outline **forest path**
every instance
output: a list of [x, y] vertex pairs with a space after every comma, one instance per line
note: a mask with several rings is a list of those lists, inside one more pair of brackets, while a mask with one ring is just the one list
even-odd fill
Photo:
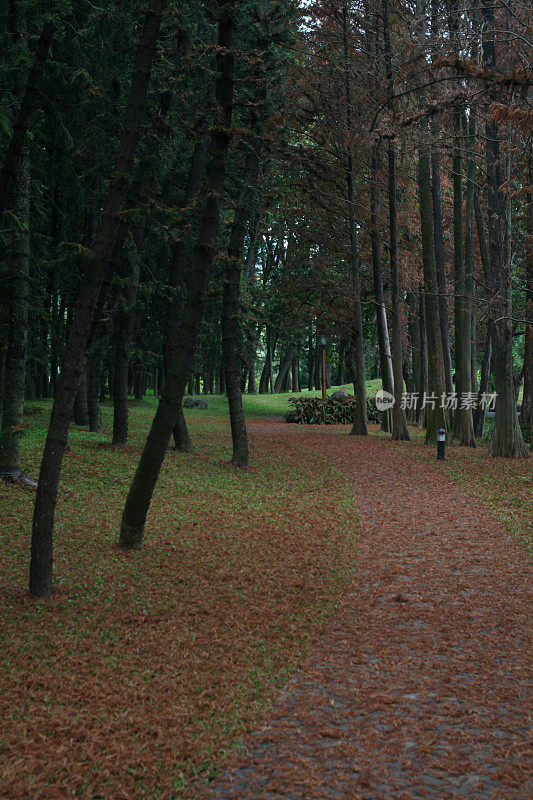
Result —
[[269, 437], [309, 447], [324, 454], [352, 483], [362, 522], [357, 572], [343, 603], [312, 653], [269, 711], [260, 729], [245, 740], [245, 755], [234, 760], [208, 790], [208, 797], [249, 800], [324, 800], [328, 798], [372, 800], [469, 798], [476, 800], [532, 797], [528, 694], [530, 610], [530, 571], [526, 553], [484, 506], [427, 465], [406, 456], [388, 442], [350, 437], [338, 429], [304, 429], [278, 421], [257, 420], [249, 425], [256, 447], [265, 446]]

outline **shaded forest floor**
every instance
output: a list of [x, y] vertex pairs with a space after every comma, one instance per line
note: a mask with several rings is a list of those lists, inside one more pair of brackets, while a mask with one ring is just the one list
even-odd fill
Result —
[[[224, 399], [207, 397], [211, 410], [187, 414], [197, 452], [188, 456], [169, 450], [147, 525], [144, 551], [132, 554], [120, 553], [115, 545], [122, 505], [154, 408], [154, 400], [132, 405], [130, 445], [123, 452], [108, 448], [112, 409], [104, 407], [104, 435], [71, 429], [72, 453], [66, 456], [56, 521], [55, 594], [47, 603], [35, 603], [25, 595], [33, 494], [0, 484], [2, 571], [0, 581], [2, 662], [0, 680], [0, 796], [12, 798], [121, 798], [195, 797], [199, 787], [215, 775], [224, 758], [257, 724], [267, 707], [325, 633], [350, 585], [357, 588], [356, 558], [360, 507], [364, 522], [382, 512], [355, 499], [352, 476], [316, 441], [355, 448], [354, 439], [340, 440], [347, 429], [317, 428], [310, 438], [279, 422], [251, 421], [252, 468], [245, 472], [229, 466], [230, 444]], [[444, 465], [427, 464], [423, 468], [442, 481], [444, 507], [451, 478], [479, 495], [514, 533], [524, 533], [531, 520], [529, 464], [483, 459], [482, 448], [473, 452], [452, 448]], [[375, 429], [352, 468], [364, 475], [376, 452], [386, 452], [412, 466], [435, 458], [418, 440], [403, 445], [380, 441]], [[24, 436], [24, 469], [36, 476], [47, 424], [47, 403], [36, 404]], [[249, 417], [282, 413], [288, 396], [246, 398]], [[387, 492], [409, 493], [392, 473]], [[498, 553], [513, 545], [505, 535]]]

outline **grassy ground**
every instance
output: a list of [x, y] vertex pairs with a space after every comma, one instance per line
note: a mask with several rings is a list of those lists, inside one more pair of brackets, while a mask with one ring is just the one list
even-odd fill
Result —
[[[191, 457], [169, 450], [153, 499], [142, 552], [126, 554], [115, 546], [121, 509], [156, 402], [153, 398], [132, 406], [130, 444], [125, 451], [110, 450], [111, 408], [105, 407], [103, 436], [72, 428], [70, 436], [72, 451], [65, 459], [55, 526], [55, 593], [50, 601], [39, 603], [28, 599], [26, 586], [33, 493], [0, 483], [2, 571], [0, 577], [0, 796], [14, 798], [122, 798], [195, 797], [195, 787], [214, 773], [221, 757], [242, 732], [255, 724], [263, 707], [294, 670], [331, 615], [351, 576], [355, 565], [358, 520], [346, 482], [322, 457], [296, 447], [287, 452], [282, 442], [271, 441], [266, 449], [251, 438], [253, 464], [247, 472], [231, 468], [229, 427], [222, 398], [209, 398], [209, 412], [187, 412], [196, 451]], [[23, 467], [36, 476], [46, 429], [49, 405], [36, 403], [24, 436]], [[254, 398], [245, 401], [249, 414], [282, 413], [287, 398]]]
[[[53, 798], [194, 798], [197, 786], [213, 775], [224, 752], [256, 723], [266, 703], [293, 672], [333, 612], [352, 575], [356, 559], [357, 515], [346, 480], [319, 455], [274, 439], [266, 447], [251, 435], [252, 467], [246, 471], [232, 469], [226, 399], [209, 396], [209, 411], [186, 411], [196, 449], [191, 457], [169, 450], [150, 511], [143, 552], [128, 555], [115, 546], [123, 502], [155, 408], [155, 398], [131, 406], [130, 442], [126, 450], [110, 450], [111, 408], [104, 407], [104, 433], [98, 436], [73, 427], [70, 437], [72, 452], [66, 456], [56, 517], [55, 556], [55, 595], [45, 603], [32, 602], [25, 593], [33, 494], [0, 483], [2, 570], [0, 577], [0, 796], [49, 800]], [[487, 459], [485, 443], [475, 450], [448, 447], [446, 463], [436, 463], [434, 451], [425, 447], [420, 432], [414, 429], [411, 443], [390, 443], [445, 473], [484, 502], [519, 536], [531, 531], [531, 462]], [[36, 403], [24, 436], [23, 467], [36, 476], [46, 430], [49, 403]], [[284, 414], [289, 395], [245, 396], [247, 417]], [[380, 385], [376, 380], [367, 387], [372, 396]], [[383, 436], [374, 425], [371, 436]]]

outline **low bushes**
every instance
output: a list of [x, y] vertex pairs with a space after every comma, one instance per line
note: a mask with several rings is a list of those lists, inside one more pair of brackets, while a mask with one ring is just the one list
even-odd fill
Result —
[[[351, 396], [341, 400], [329, 398], [325, 401], [316, 397], [302, 396], [298, 397], [291, 397], [288, 402], [292, 406], [285, 416], [285, 421], [300, 424], [352, 424], [355, 418], [356, 400]], [[377, 410], [373, 400], [367, 400], [367, 417], [369, 422], [381, 423], [381, 413]]]

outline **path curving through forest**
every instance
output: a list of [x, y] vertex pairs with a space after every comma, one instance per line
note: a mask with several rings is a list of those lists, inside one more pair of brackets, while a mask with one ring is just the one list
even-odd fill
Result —
[[323, 453], [352, 484], [362, 521], [358, 566], [351, 591], [313, 652], [264, 718], [262, 726], [244, 742], [244, 754], [227, 764], [227, 771], [209, 787], [208, 797], [247, 800], [446, 800], [450, 798], [521, 800], [533, 795], [528, 686], [530, 645], [531, 575], [527, 554], [487, 509], [436, 470], [405, 455], [387, 441], [350, 437], [337, 429], [305, 429], [275, 421], [260, 420], [249, 425], [256, 448], [270, 438], [296, 442]]

